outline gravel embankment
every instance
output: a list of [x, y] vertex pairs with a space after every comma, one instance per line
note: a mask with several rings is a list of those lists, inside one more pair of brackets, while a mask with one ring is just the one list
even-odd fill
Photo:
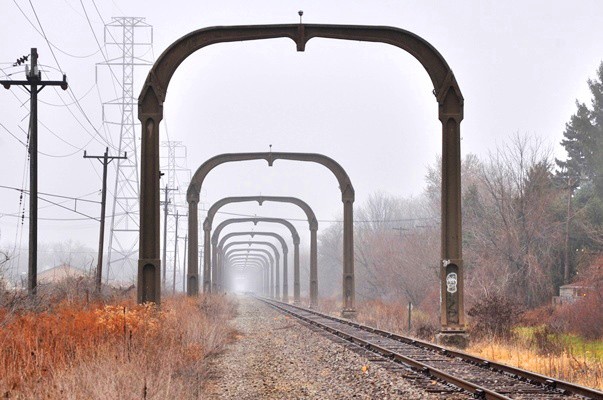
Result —
[[[256, 300], [239, 297], [239, 314], [235, 321], [235, 326], [239, 331], [238, 340], [228, 347], [224, 353], [212, 360], [210, 367], [210, 379], [204, 390], [204, 398], [215, 399], [279, 399], [444, 399], [467, 399], [466, 395], [429, 393], [419, 386], [425, 384], [425, 379], [418, 379], [422, 384], [414, 383], [391, 372], [374, 362], [308, 328], [292, 318], [284, 315]], [[427, 381], [427, 386], [433, 384], [435, 389], [436, 383]]]

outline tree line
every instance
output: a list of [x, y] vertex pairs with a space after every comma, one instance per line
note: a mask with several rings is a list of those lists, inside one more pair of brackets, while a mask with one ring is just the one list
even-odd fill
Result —
[[[587, 277], [586, 269], [603, 250], [603, 63], [600, 64], [595, 79], [587, 81], [592, 95], [591, 105], [576, 102], [577, 110], [566, 125], [561, 144], [567, 153], [565, 160], [554, 159], [550, 146], [534, 136], [515, 133], [484, 157], [468, 154], [462, 163], [463, 256], [466, 269], [466, 290], [469, 306], [473, 300], [494, 295], [511, 299], [519, 305], [531, 308], [549, 303], [560, 286]], [[398, 299], [433, 308], [439, 299], [438, 273], [440, 240], [439, 222], [440, 212], [440, 159], [428, 167], [425, 189], [421, 195], [413, 198], [399, 198], [383, 193], [375, 193], [355, 211], [355, 256], [357, 295], [359, 299]], [[319, 257], [321, 294], [338, 294], [340, 289], [336, 279], [331, 279], [340, 271], [342, 225], [332, 225], [320, 235]]]

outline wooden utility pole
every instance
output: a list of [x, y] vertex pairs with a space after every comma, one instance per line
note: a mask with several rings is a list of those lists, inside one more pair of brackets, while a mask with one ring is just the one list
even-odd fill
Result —
[[186, 234], [184, 238], [184, 250], [183, 254], [184, 254], [183, 266], [182, 289], [185, 294], [186, 292], [186, 276], [187, 272], [186, 268], [187, 266], [186, 261], [187, 263], [187, 259], [186, 255], [187, 255], [188, 234]]
[[[26, 66], [26, 80], [22, 81], [10, 80], [0, 80], [0, 82], [7, 90], [12, 85], [18, 85], [24, 87], [30, 94], [29, 148], [30, 164], [30, 191], [29, 214], [29, 248], [28, 271], [28, 291], [29, 295], [35, 295], [37, 286], [37, 228], [38, 210], [37, 157], [38, 153], [37, 110], [37, 94], [46, 86], [60, 86], [62, 90], [67, 90], [68, 86], [65, 73], [62, 81], [43, 81], [41, 77], [41, 73], [38, 68], [38, 59], [37, 48], [31, 48], [31, 66], [29, 71]], [[27, 60], [28, 56], [24, 56], [17, 61], [14, 66], [19, 65]]]
[[564, 254], [564, 275], [563, 284], [569, 284], [571, 275], [570, 270], [570, 258], [569, 254], [570, 234], [570, 226], [572, 206], [572, 201], [573, 186], [572, 177], [568, 175], [567, 180], [567, 205], [565, 233]]
[[163, 266], [162, 277], [162, 289], [164, 290], [166, 289], [167, 259], [167, 224], [168, 210], [168, 206], [170, 202], [168, 198], [169, 191], [175, 191], [179, 189], [175, 188], [169, 188], [167, 184], [164, 189], [160, 189], [165, 191], [163, 204], [164, 206], [164, 226], [163, 239], [164, 237], [163, 244], [163, 255], [162, 262]]
[[179, 215], [178, 211], [176, 211], [175, 218], [175, 225], [174, 250], [174, 254], [173, 275], [173, 282], [172, 293], [175, 294], [176, 286], [176, 269], [177, 265], [178, 243], [178, 225]]
[[127, 159], [127, 152], [124, 152], [124, 156], [108, 156], [108, 146], [103, 156], [88, 156], [85, 150], [83, 158], [94, 158], [99, 160], [103, 165], [102, 191], [100, 224], [99, 245], [96, 274], [95, 277], [95, 290], [100, 295], [101, 289], [103, 256], [104, 244], [104, 231], [105, 221], [106, 199], [107, 169], [109, 163], [115, 159]]
[[185, 215], [179, 215], [178, 211], [177, 210], [175, 216], [174, 214], [175, 219], [175, 223], [174, 244], [175, 242], [174, 249], [174, 253], [173, 276], [173, 282], [172, 293], [175, 294], [176, 292], [176, 276], [177, 266], [178, 244], [178, 222], [180, 217], [187, 216]]

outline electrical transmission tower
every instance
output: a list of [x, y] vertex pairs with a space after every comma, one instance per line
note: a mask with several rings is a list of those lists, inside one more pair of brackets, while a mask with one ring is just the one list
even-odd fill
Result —
[[[164, 262], [166, 266], [171, 267], [175, 266], [174, 259], [176, 252], [176, 244], [177, 237], [181, 237], [187, 232], [187, 228], [186, 224], [177, 225], [173, 216], [177, 214], [179, 209], [181, 215], [187, 210], [186, 193], [191, 177], [191, 171], [187, 167], [186, 159], [187, 157], [187, 147], [178, 141], [163, 141], [160, 146], [167, 150], [161, 152], [162, 155], [161, 170], [165, 172], [167, 187], [175, 190], [169, 191], [167, 208], [168, 212], [167, 225], [165, 239], [162, 243], [166, 243], [166, 259]], [[175, 277], [176, 275], [179, 279], [179, 275], [170, 274]], [[185, 257], [179, 257], [183, 261]], [[172, 286], [176, 283], [172, 281]]]
[[134, 111], [135, 106], [134, 91], [134, 66], [147, 66], [153, 63], [143, 57], [147, 54], [152, 54], [153, 33], [152, 26], [144, 22], [145, 18], [137, 17], [114, 17], [111, 22], [105, 25], [104, 34], [104, 41], [108, 56], [104, 63], [108, 68], [122, 93], [116, 98], [103, 104], [103, 122], [119, 131], [119, 140], [118, 155], [127, 152], [130, 156], [126, 159], [117, 160], [116, 168], [113, 203], [108, 248], [106, 275], [108, 281], [110, 277], [122, 280], [133, 276], [137, 268], [139, 225], [139, 177], [138, 168], [139, 146], [136, 134], [138, 129]]

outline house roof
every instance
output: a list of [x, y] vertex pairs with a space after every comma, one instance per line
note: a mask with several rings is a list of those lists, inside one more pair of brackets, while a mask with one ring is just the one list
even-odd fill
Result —
[[40, 283], [52, 283], [60, 281], [66, 278], [73, 278], [82, 277], [86, 275], [86, 271], [69, 265], [64, 264], [49, 269], [42, 272], [38, 273], [37, 278]]

